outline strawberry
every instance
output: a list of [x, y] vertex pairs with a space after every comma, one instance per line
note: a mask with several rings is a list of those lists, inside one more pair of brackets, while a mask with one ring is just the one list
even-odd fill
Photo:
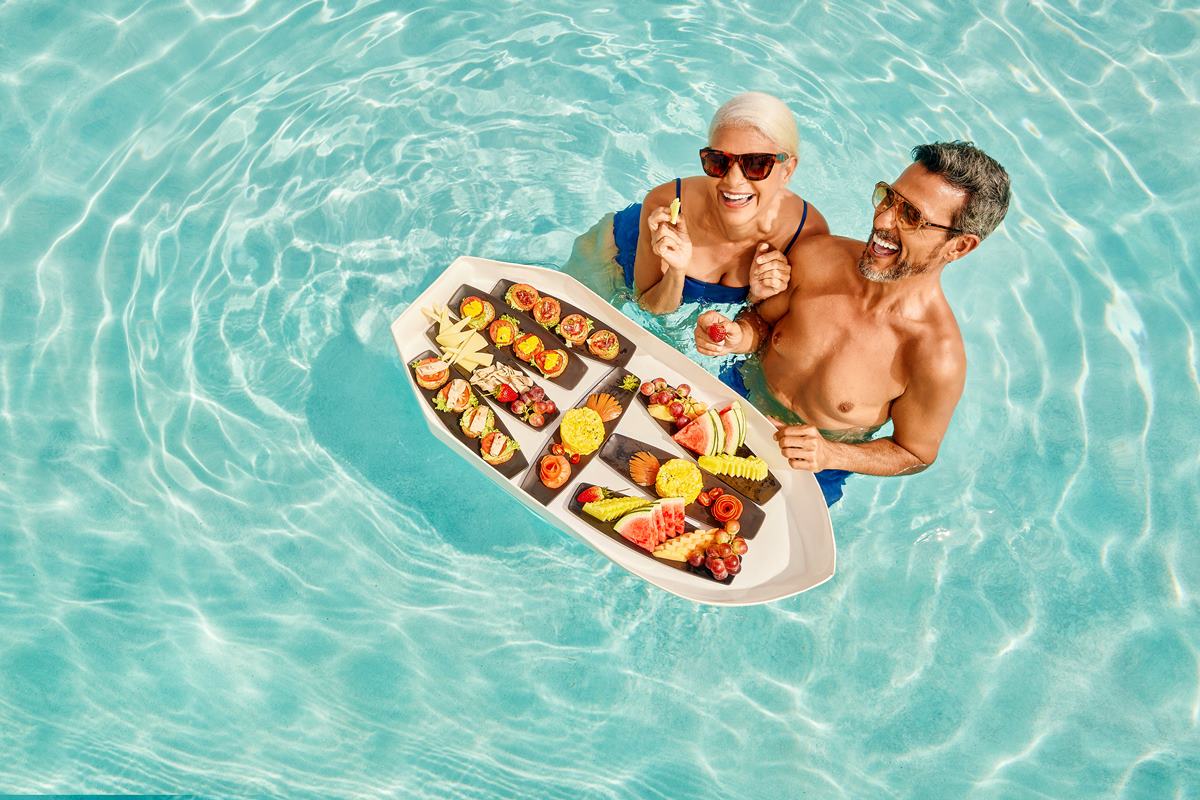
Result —
[[496, 398], [500, 403], [510, 403], [518, 398], [518, 393], [510, 386], [506, 384], [501, 384], [497, 391]]
[[576, 499], [581, 503], [586, 503], [601, 500], [604, 495], [600, 486], [590, 486], [582, 491]]
[[715, 343], [720, 343], [724, 341], [726, 337], [726, 332], [723, 324], [715, 323], [708, 327], [708, 337]]

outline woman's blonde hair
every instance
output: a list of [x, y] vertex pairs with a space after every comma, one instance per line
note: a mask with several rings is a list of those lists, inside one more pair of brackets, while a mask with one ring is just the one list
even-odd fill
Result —
[[798, 156], [799, 135], [793, 114], [785, 103], [772, 95], [760, 92], [747, 92], [738, 95], [723, 104], [713, 116], [709, 130], [710, 141], [718, 129], [738, 126], [754, 128], [772, 140], [785, 152], [792, 156]]

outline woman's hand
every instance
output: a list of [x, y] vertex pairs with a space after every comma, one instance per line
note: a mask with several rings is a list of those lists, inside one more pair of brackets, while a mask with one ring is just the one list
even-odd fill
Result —
[[706, 356], [718, 356], [738, 352], [744, 337], [742, 326], [715, 311], [706, 311], [699, 316], [694, 335], [697, 351]]
[[750, 271], [749, 282], [748, 303], [755, 304], [786, 290], [790, 279], [790, 264], [787, 257], [780, 251], [772, 247], [769, 242], [762, 242], [757, 247]]
[[664, 275], [668, 270], [685, 272], [692, 258], [692, 246], [684, 215], [680, 213], [677, 224], [670, 224], [670, 209], [663, 205], [651, 212], [646, 219], [651, 236], [651, 250], [662, 259]]

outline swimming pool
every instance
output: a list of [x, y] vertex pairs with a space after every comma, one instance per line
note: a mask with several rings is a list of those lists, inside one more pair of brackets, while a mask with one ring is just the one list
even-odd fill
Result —
[[[352, 2], [139, 4], [99, 0], [85, 9], [33, 2], [0, 7], [0, 592], [0, 792], [193, 792], [210, 796], [633, 797], [1190, 797], [1200, 792], [1195, 594], [1200, 578], [1196, 549], [1197, 269], [1188, 220], [1196, 220], [1197, 12], [1163, 3], [1002, 4], [994, 10], [890, 3], [868, 12], [849, 4], [683, 4], [667, 6], [460, 4], [453, 11]], [[702, 608], [654, 590], [505, 499], [424, 430], [388, 337], [387, 323], [457, 254], [559, 266], [594, 221], [692, 164], [709, 113], [733, 92], [754, 88], [780, 94], [797, 110], [804, 149], [794, 188], [819, 205], [835, 232], [864, 235], [869, 188], [901, 171], [913, 143], [940, 137], [974, 138], [1013, 173], [1015, 201], [1003, 229], [945, 276], [971, 361], [966, 392], [935, 468], [900, 480], [853, 479], [835, 513], [839, 573], [825, 586], [785, 602], [745, 609]]]

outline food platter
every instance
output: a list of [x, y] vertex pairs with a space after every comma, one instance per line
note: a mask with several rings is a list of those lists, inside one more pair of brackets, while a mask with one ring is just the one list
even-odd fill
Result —
[[[535, 515], [576, 537], [633, 574], [662, 589], [696, 602], [718, 605], [747, 605], [782, 599], [813, 588], [834, 575], [836, 552], [831, 522], [818, 485], [810, 473], [790, 469], [774, 445], [772, 424], [745, 401], [737, 424], [727, 422], [724, 454], [717, 433], [716, 456], [698, 456], [671, 437], [671, 426], [649, 415], [644, 395], [631, 387], [630, 374], [645, 383], [660, 378], [671, 386], [687, 385], [714, 408], [725, 412], [738, 397], [712, 375], [648, 332], [573, 278], [553, 270], [461, 256], [440, 275], [395, 319], [390, 330], [430, 431]], [[437, 410], [427, 389], [418, 384], [411, 364], [430, 350], [430, 307], [450, 307], [451, 320], [465, 294], [488, 295], [504, 303], [495, 293], [515, 283], [531, 285], [556, 299], [610, 329], [621, 343], [619, 359], [573, 358], [568, 366], [580, 371], [572, 381], [555, 380], [526, 369], [542, 387], [545, 401], [558, 411], [539, 426], [509, 423], [505, 431], [520, 448], [511, 459], [498, 467], [483, 460], [477, 440], [466, 437], [447, 413]], [[725, 533], [709, 510], [693, 499], [687, 506], [686, 530], [697, 532], [674, 540], [631, 543], [628, 520], [621, 518], [623, 535], [583, 513], [580, 491], [595, 485], [654, 506], [684, 503], [661, 484], [640, 485], [604, 460], [620, 444], [628, 447], [632, 441], [695, 472], [695, 491], [724, 490], [728, 509], [736, 496], [746, 541], [739, 572], [703, 574], [705, 570], [653, 555], [650, 551], [712, 532]], [[598, 422], [591, 429], [601, 440], [599, 446], [580, 456], [565, 479], [556, 471], [547, 472], [557, 489], [544, 485], [538, 461], [570, 442], [562, 438], [560, 427], [580, 408], [603, 412], [603, 433]], [[756, 468], [770, 474], [771, 490], [734, 491], [735, 483], [696, 468], [717, 458], [735, 461], [750, 452], [759, 454]], [[589, 395], [612, 394], [619, 409], [607, 400], [589, 405]], [[479, 391], [479, 402], [502, 408], [495, 398]], [[455, 359], [460, 350], [444, 347], [440, 357]], [[497, 305], [497, 316], [517, 310]], [[547, 349], [556, 338], [547, 331]], [[527, 462], [521, 470], [508, 465]], [[483, 360], [500, 364], [499, 356]], [[496, 424], [506, 416], [496, 411]], [[681, 558], [677, 547], [670, 558]], [[631, 404], [644, 406], [629, 412]]]

